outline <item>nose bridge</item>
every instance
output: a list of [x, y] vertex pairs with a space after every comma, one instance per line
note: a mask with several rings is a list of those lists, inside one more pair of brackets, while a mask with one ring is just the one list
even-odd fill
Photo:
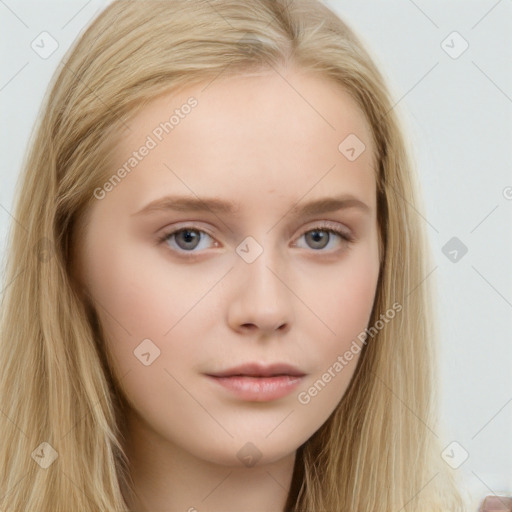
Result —
[[286, 281], [286, 262], [277, 245], [271, 242], [272, 236], [261, 236], [262, 242], [251, 236], [247, 236], [236, 249], [238, 257], [235, 274], [238, 281], [236, 288], [236, 297], [233, 297], [233, 317], [240, 326], [250, 323], [264, 329], [275, 329], [290, 321], [291, 313], [290, 292], [285, 285]]
[[280, 256], [279, 249], [272, 241], [272, 236], [259, 237], [260, 241], [251, 236], [247, 236], [237, 248], [236, 251], [241, 260], [237, 264], [240, 270], [240, 276], [243, 281], [252, 291], [251, 295], [268, 295], [269, 300], [276, 292], [280, 294], [284, 285], [275, 275], [283, 271], [285, 263]]

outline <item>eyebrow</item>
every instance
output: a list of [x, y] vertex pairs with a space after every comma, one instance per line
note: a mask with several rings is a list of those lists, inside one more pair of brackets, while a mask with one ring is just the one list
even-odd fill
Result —
[[[165, 211], [192, 212], [204, 212], [209, 211], [213, 213], [236, 214], [240, 212], [240, 206], [216, 197], [206, 197], [202, 198], [179, 196], [166, 196], [151, 202], [135, 213], [132, 216], [144, 215], [156, 212]], [[370, 213], [370, 207], [365, 203], [351, 195], [343, 195], [334, 197], [327, 197], [315, 200], [302, 205], [296, 205], [288, 211], [293, 215], [314, 215], [352, 208], [358, 209], [365, 213]]]

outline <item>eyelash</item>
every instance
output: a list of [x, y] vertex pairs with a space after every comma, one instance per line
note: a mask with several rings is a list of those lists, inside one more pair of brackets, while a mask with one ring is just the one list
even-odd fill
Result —
[[[355, 237], [339, 229], [334, 227], [334, 225], [328, 222], [323, 222], [305, 231], [301, 236], [313, 231], [321, 231], [337, 235], [348, 244], [355, 242]], [[206, 234], [213, 239], [211, 234], [204, 230], [192, 225], [187, 225], [164, 233], [158, 237], [158, 243], [159, 245], [169, 240], [172, 236], [177, 234], [182, 231], [191, 230]], [[194, 256], [199, 252], [193, 250], [191, 251], [186, 251], [172, 248], [168, 248], [182, 255], [187, 255]], [[314, 252], [320, 252], [333, 253], [337, 250], [326, 251], [322, 249], [314, 250], [316, 249], [310, 249]]]

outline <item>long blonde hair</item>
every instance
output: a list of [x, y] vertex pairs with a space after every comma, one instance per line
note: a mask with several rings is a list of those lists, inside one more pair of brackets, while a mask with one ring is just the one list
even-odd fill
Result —
[[356, 101], [372, 127], [377, 160], [377, 201], [382, 263], [370, 326], [396, 302], [404, 309], [364, 345], [355, 374], [343, 399], [322, 427], [298, 450], [286, 512], [339, 512], [458, 511], [464, 508], [451, 469], [442, 461], [436, 400], [437, 370], [436, 336], [430, 297], [428, 247], [421, 222], [414, 209], [419, 207], [416, 179], [388, 89], [371, 58], [349, 27], [324, 5], [314, 0], [257, 0], [246, 2], [231, 0], [117, 0], [105, 9], [68, 51], [50, 86], [18, 184], [13, 226], [9, 238], [0, 330], [0, 507], [3, 512], [127, 511], [125, 499], [130, 490], [129, 463], [123, 448], [123, 401], [112, 376], [98, 319], [75, 285], [70, 268], [72, 241], [90, 205], [95, 201], [93, 192], [109, 175], [108, 154], [116, 134], [126, 121], [157, 95], [224, 76], [291, 63], [339, 83]]

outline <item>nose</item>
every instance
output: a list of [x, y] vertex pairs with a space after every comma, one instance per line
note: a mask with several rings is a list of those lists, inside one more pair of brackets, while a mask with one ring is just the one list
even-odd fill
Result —
[[228, 322], [231, 328], [240, 333], [254, 332], [259, 331], [263, 334], [272, 334], [276, 331], [284, 333], [290, 329], [292, 318], [292, 302], [293, 294], [290, 290], [283, 262], [277, 263], [277, 258], [268, 250], [264, 250], [260, 256], [252, 263], [248, 263], [241, 258], [237, 259], [235, 271], [232, 277], [235, 281], [229, 304], [228, 315]]

